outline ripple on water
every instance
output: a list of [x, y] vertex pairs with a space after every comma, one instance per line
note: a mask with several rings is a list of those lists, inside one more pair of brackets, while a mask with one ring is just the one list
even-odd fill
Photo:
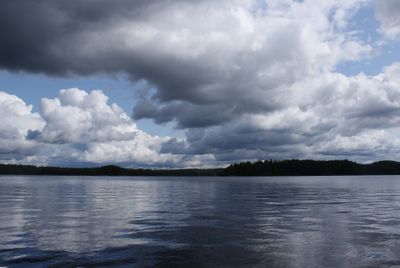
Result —
[[400, 209], [400, 177], [360, 177], [230, 178], [98, 178], [50, 177], [37, 178], [0, 176], [0, 266], [15, 267], [96, 267], [100, 266], [215, 267], [393, 267], [400, 265]]

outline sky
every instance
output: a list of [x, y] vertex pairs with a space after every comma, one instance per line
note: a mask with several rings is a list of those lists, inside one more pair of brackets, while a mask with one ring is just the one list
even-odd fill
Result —
[[400, 0], [302, 0], [114, 0], [65, 1], [59, 0], [26, 1], [22, 0], [3, 0], [0, 9], [0, 163], [69, 166], [95, 166], [113, 164], [122, 166], [151, 168], [222, 167], [234, 162], [268, 159], [347, 159], [360, 162], [384, 160], [400, 160], [400, 13]]

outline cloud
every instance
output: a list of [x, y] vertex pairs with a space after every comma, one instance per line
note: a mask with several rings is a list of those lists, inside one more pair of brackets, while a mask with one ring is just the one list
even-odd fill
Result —
[[[107, 1], [75, 3], [54, 0], [31, 3], [20, 1], [7, 1], [3, 4], [0, 25], [9, 25], [7, 36], [0, 36], [0, 66], [8, 70], [40, 72], [50, 75], [66, 75], [73, 74], [84, 75], [100, 73], [126, 73], [132, 81], [145, 80], [153, 89], [134, 106], [133, 115], [135, 119], [150, 118], [159, 123], [174, 121], [182, 128], [203, 127], [222, 124], [244, 114], [269, 112], [285, 105], [285, 89], [300, 79], [324, 70], [333, 70], [338, 61], [357, 60], [372, 51], [370, 46], [354, 38], [344, 30], [346, 23], [353, 11], [361, 6], [364, 1], [349, 0], [343, 1], [325, 1], [317, 6], [313, 1], [271, 1], [265, 2], [252, 0], [238, 1], [219, 0], [185, 1], [114, 1], [112, 6]], [[30, 10], [29, 14], [20, 15], [23, 10]]]
[[[109, 104], [106, 96], [100, 91], [87, 92], [77, 89], [62, 90], [57, 98], [42, 100], [40, 119], [46, 124], [28, 129], [23, 142], [43, 145], [41, 151], [55, 161], [93, 163], [134, 163], [138, 165], [172, 166], [221, 165], [233, 161], [272, 158], [346, 158], [353, 156], [355, 160], [368, 161], [384, 157], [395, 158], [399, 156], [398, 145], [400, 106], [400, 63], [395, 63], [383, 69], [381, 73], [369, 76], [362, 73], [350, 76], [336, 72], [338, 64], [361, 61], [374, 53], [374, 45], [359, 39], [349, 25], [356, 12], [372, 3], [366, 0], [323, 1], [317, 4], [313, 1], [257, 1], [253, 0], [235, 1], [221, 0], [183, 1], [154, 0], [146, 1], [103, 1], [67, 2], [58, 0], [34, 2], [5, 0], [0, 9], [0, 27], [8, 27], [0, 31], [0, 67], [7, 70], [42, 73], [52, 76], [57, 76], [125, 73], [132, 82], [141, 81], [143, 86], [134, 105], [132, 119], [115, 104]], [[375, 3], [376, 15], [381, 25], [381, 32], [391, 38], [398, 36], [397, 1], [386, 0]], [[160, 124], [172, 121], [187, 133], [184, 138], [160, 137], [150, 135], [137, 128], [135, 120], [149, 118]]]
[[58, 98], [52, 99], [43, 99], [41, 103], [41, 113], [47, 124], [41, 132], [37, 134], [37, 138], [42, 141], [52, 143], [81, 143], [133, 140], [138, 131], [135, 124], [131, 119], [119, 106], [114, 103], [110, 105], [108, 103], [108, 97], [104, 95], [102, 91], [98, 90], [91, 91], [90, 93], [74, 88], [75, 89], [61, 90]]
[[91, 163], [130, 163], [134, 165], [150, 166], [156, 163], [161, 165], [165, 162], [174, 162], [174, 157], [166, 155], [160, 155], [158, 152], [161, 144], [169, 139], [168, 137], [161, 137], [149, 135], [138, 128], [131, 118], [115, 103], [109, 104], [108, 99], [101, 90], [95, 90], [88, 92], [75, 88], [71, 89], [61, 90], [58, 97], [53, 99], [43, 99], [41, 105], [41, 114], [46, 123], [45, 127], [41, 131], [37, 132], [34, 138], [39, 142], [54, 146], [60, 145], [67, 145], [74, 149], [72, 154], [76, 161]]
[[398, 15], [400, 11], [400, 2], [396, 0], [376, 0], [375, 6], [376, 16], [381, 25], [380, 31], [387, 37], [392, 39], [398, 37], [400, 33], [400, 19]]
[[195, 159], [207, 159], [203, 155], [184, 159], [178, 156], [159, 153], [162, 144], [171, 138], [151, 135], [139, 129], [131, 118], [117, 105], [108, 103], [108, 98], [99, 89], [88, 92], [75, 88], [71, 89], [61, 90], [57, 98], [51, 99], [42, 99], [40, 114], [32, 113], [32, 106], [26, 104], [16, 96], [0, 91], [0, 109], [2, 116], [0, 123], [0, 161], [11, 163], [25, 163], [59, 165], [86, 165], [115, 163], [127, 166], [154, 167], [192, 165], [201, 164]]
[[43, 128], [45, 123], [38, 113], [32, 113], [32, 106], [27, 104], [22, 100], [16, 96], [4, 92], [0, 92], [0, 112], [1, 116], [0, 125], [0, 160], [5, 161], [19, 160], [33, 156], [37, 153], [38, 147], [36, 143], [28, 140], [26, 138], [31, 131], [37, 131]]
[[383, 72], [374, 76], [368, 76], [361, 74], [351, 77], [336, 73], [327, 72], [315, 77], [308, 77], [297, 82], [287, 89], [286, 107], [265, 113], [246, 114], [222, 125], [205, 128], [199, 128], [188, 130], [184, 140], [173, 139], [163, 144], [161, 151], [165, 153], [180, 154], [213, 154], [217, 160], [223, 163], [227, 161], [245, 160], [293, 158], [294, 157], [324, 159], [349, 158], [360, 161], [371, 161], [384, 158], [396, 159], [400, 156], [398, 148], [400, 130], [398, 126], [400, 122], [400, 64], [396, 63], [385, 68]]

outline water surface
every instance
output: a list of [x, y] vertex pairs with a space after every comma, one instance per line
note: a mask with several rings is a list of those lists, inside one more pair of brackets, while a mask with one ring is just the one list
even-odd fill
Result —
[[212, 177], [200, 178], [172, 178], [140, 177], [134, 178], [90, 177], [2, 176], [0, 180], [0, 266], [13, 267], [210, 267], [400, 267], [400, 176], [320, 177], [229, 178]]

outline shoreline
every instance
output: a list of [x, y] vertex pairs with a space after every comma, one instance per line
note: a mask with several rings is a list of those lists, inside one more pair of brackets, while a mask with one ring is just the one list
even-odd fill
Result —
[[41, 166], [26, 165], [0, 164], [0, 175], [31, 175], [70, 176], [105, 176], [128, 177], [150, 176], [159, 177], [177, 176], [181, 177], [186, 176], [193, 176], [197, 177], [201, 176], [208, 177], [214, 176], [223, 177], [231, 177], [236, 176], [245, 177], [304, 176], [357, 176], [380, 175], [400, 175], [400, 162], [392, 161], [380, 161], [367, 164], [362, 164], [346, 160], [266, 160], [254, 162], [248, 162], [236, 163], [224, 168], [204, 169], [197, 169], [193, 168], [183, 169], [157, 169], [135, 168], [125, 168], [114, 165], [109, 165], [97, 167], [63, 167]]

